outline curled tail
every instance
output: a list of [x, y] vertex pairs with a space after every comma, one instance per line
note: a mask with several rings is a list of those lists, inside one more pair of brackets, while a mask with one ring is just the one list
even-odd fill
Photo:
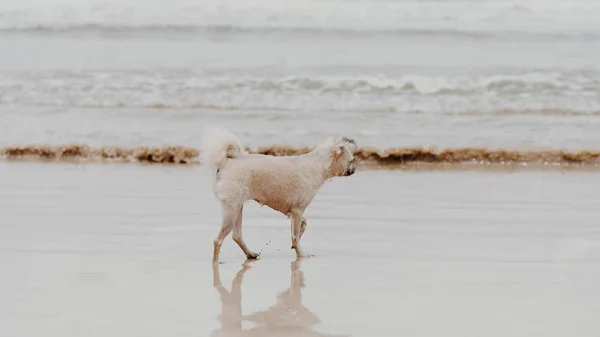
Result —
[[239, 139], [232, 133], [227, 130], [220, 128], [211, 128], [206, 130], [201, 142], [200, 153], [200, 161], [202, 166], [209, 168], [214, 171], [222, 169], [225, 166], [228, 159], [238, 158], [245, 153], [243, 146]]

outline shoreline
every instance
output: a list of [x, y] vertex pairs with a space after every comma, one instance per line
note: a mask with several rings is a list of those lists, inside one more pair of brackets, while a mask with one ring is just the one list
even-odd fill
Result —
[[[448, 171], [469, 171], [473, 170], [512, 171], [536, 170], [588, 171], [593, 172], [600, 171], [600, 151], [594, 150], [569, 151], [565, 150], [517, 150], [474, 148], [445, 149], [438, 151], [426, 148], [391, 148], [382, 150], [360, 146], [355, 155], [360, 168], [369, 170]], [[76, 164], [91, 163], [133, 163], [149, 165], [201, 166], [201, 155], [198, 149], [183, 146], [143, 147], [130, 148], [120, 147], [108, 147], [94, 148], [84, 145], [45, 146], [0, 147], [0, 161], [11, 162], [64, 162]], [[275, 146], [263, 147], [255, 149], [245, 148], [250, 153], [277, 156], [292, 156], [306, 154], [313, 148], [307, 147]]]
[[[554, 172], [558, 171], [563, 172], [579, 172], [600, 173], [600, 164], [570, 164], [512, 163], [485, 163], [475, 162], [441, 163], [416, 162], [392, 164], [383, 164], [382, 163], [364, 162], [358, 162], [357, 166], [360, 170], [369, 171], [396, 171], [419, 172], [486, 172], [509, 173], [538, 171], [539, 172]], [[115, 159], [85, 159], [73, 157], [51, 158], [28, 157], [5, 158], [1, 158], [0, 163], [12, 163], [51, 164], [94, 165], [136, 165], [142, 167], [154, 167], [201, 168], [201, 162], [183, 163], [161, 162]]]

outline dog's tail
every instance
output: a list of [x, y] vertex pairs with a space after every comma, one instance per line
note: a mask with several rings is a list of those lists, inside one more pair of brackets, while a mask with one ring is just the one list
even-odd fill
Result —
[[213, 127], [206, 130], [202, 139], [200, 149], [200, 161], [202, 166], [212, 169], [213, 171], [221, 169], [225, 166], [228, 159], [238, 158], [246, 153], [240, 140], [232, 133], [222, 128]]

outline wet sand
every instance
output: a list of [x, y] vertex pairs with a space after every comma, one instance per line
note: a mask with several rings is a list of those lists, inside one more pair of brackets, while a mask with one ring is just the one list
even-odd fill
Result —
[[262, 250], [262, 259], [248, 264], [230, 236], [222, 247], [221, 264], [214, 268], [211, 263], [212, 240], [219, 229], [220, 210], [199, 167], [146, 165], [0, 162], [0, 287], [0, 336], [20, 337], [43, 336], [368, 336], [598, 336], [600, 332], [600, 193], [598, 172], [522, 171], [359, 171], [355, 176], [326, 183], [307, 212], [308, 228], [302, 242], [304, 250], [316, 256], [298, 261], [290, 248], [289, 223], [285, 217], [251, 202], [245, 207], [244, 236], [251, 249]]

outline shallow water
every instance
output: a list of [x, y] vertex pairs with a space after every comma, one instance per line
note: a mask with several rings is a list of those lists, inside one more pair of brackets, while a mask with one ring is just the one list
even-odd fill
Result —
[[[245, 207], [244, 236], [251, 249], [262, 250], [262, 258], [243, 269], [244, 255], [230, 238], [226, 238], [216, 276], [211, 263], [212, 240], [219, 229], [220, 211], [206, 179], [196, 167], [121, 165], [76, 165], [61, 163], [5, 163], [0, 163], [0, 187], [0, 260], [4, 270], [0, 283], [0, 335], [17, 337], [37, 335], [86, 336], [126, 335], [131, 336], [214, 335], [243, 336], [281, 336], [284, 331], [293, 336], [339, 335], [344, 336], [563, 336], [577, 331], [578, 336], [596, 336], [600, 331], [597, 318], [600, 313], [600, 237], [596, 173], [522, 172], [431, 172], [360, 171], [352, 177], [337, 179], [325, 185], [307, 212], [308, 228], [302, 240], [303, 249], [316, 256], [296, 263], [290, 244], [288, 219], [253, 203]], [[213, 277], [218, 276], [225, 289], [213, 287]]]

